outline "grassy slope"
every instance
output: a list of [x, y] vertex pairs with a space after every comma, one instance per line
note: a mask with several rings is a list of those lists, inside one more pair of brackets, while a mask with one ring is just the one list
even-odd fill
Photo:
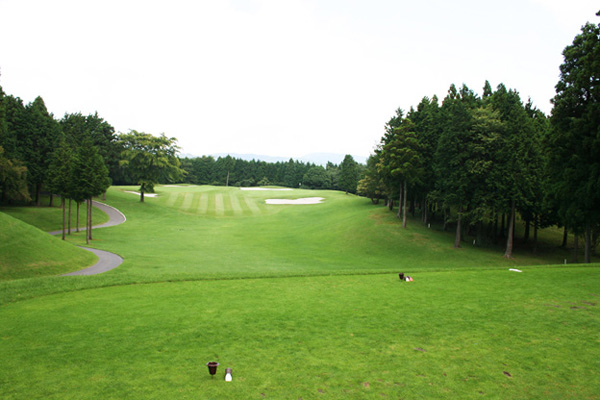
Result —
[[[43, 231], [48, 232], [62, 229], [62, 211], [59, 201], [55, 201], [58, 205], [51, 207], [44, 206], [40, 207], [22, 207], [4, 206], [0, 207], [0, 211], [12, 216], [38, 228]], [[93, 208], [93, 224], [96, 225], [102, 224], [108, 220], [108, 216], [99, 209]], [[80, 228], [85, 227], [85, 205], [81, 205], [79, 213], [79, 224]], [[74, 203], [72, 206], [72, 230], [76, 230], [76, 207]], [[46, 204], [45, 200], [42, 204]]]
[[[514, 260], [504, 260], [499, 249], [477, 249], [466, 244], [462, 250], [453, 250], [451, 234], [428, 229], [417, 222], [412, 222], [406, 230], [400, 229], [396, 218], [383, 207], [372, 207], [368, 200], [335, 192], [310, 191], [248, 192], [233, 188], [193, 187], [189, 188], [159, 188], [159, 198], [146, 199], [145, 205], [132, 200], [132, 195], [111, 191], [110, 202], [126, 214], [129, 222], [114, 232], [98, 231], [96, 237], [106, 241], [106, 247], [125, 257], [124, 267], [115, 272], [149, 279], [163, 275], [171, 279], [190, 277], [203, 277], [331, 274], [349, 272], [366, 272], [406, 270], [498, 267], [518, 265], [560, 263], [563, 257], [552, 255], [549, 259], [543, 255], [534, 257], [528, 252], [518, 253]], [[325, 196], [325, 204], [302, 206], [269, 206], [264, 204], [264, 198], [308, 197]], [[97, 242], [96, 246], [104, 248], [104, 242]]]
[[4, 213], [0, 212], [0, 280], [7, 280], [60, 274], [80, 269], [92, 265], [97, 261], [97, 257], [89, 252], [78, 248], [25, 223]]
[[[121, 254], [126, 260], [120, 268], [99, 276], [24, 279], [0, 284], [0, 348], [6, 367], [0, 371], [0, 398], [301, 398], [593, 398], [600, 390], [597, 331], [600, 327], [598, 267], [525, 268], [522, 274], [507, 271], [508, 267], [561, 261], [562, 254], [535, 257], [519, 252], [515, 260], [504, 260], [498, 250], [452, 249], [452, 236], [414, 223], [403, 231], [392, 214], [361, 199], [334, 192], [243, 192], [233, 188], [194, 187], [190, 188], [159, 188], [160, 197], [139, 204], [136, 197], [112, 187], [108, 202], [126, 213], [127, 224], [96, 231], [94, 245]], [[264, 205], [264, 198], [324, 196], [327, 202], [317, 206], [282, 207]], [[218, 375], [211, 381], [204, 364], [213, 359], [222, 363]], [[402, 284], [393, 272], [408, 271], [417, 281]], [[234, 382], [228, 385], [221, 380], [224, 367], [234, 368]], [[341, 276], [350, 272], [387, 274]], [[281, 279], [236, 279], [269, 276]], [[71, 242], [82, 241], [84, 237], [75, 235]], [[233, 280], [191, 281], [204, 278]], [[156, 281], [151, 285], [126, 285]]]
[[[189, 186], [185, 187], [158, 187], [158, 198], [147, 197], [142, 205], [138, 196], [124, 192], [136, 187], [114, 187], [109, 190], [107, 202], [124, 212], [128, 221], [121, 226], [96, 230], [91, 246], [114, 252], [124, 257], [124, 264], [115, 270], [89, 279], [67, 278], [54, 279], [50, 278], [13, 282], [0, 282], [0, 303], [57, 292], [140, 282], [279, 276], [296, 276], [351, 273], [410, 272], [427, 269], [432, 270], [500, 268], [522, 265], [557, 264], [569, 256], [566, 252], [556, 250], [533, 257], [530, 251], [517, 250], [515, 260], [502, 259], [502, 248], [478, 249], [467, 244], [460, 251], [452, 248], [453, 234], [427, 228], [417, 221], [410, 222], [407, 230], [401, 228], [394, 214], [381, 207], [372, 206], [368, 200], [331, 191], [298, 191], [256, 192], [227, 188]], [[296, 206], [269, 206], [263, 202], [268, 197], [291, 198], [325, 196], [325, 203], [318, 205]], [[84, 234], [73, 234], [68, 239], [70, 243], [85, 245]], [[60, 226], [60, 215], [56, 213], [54, 227]], [[26, 212], [44, 213], [44, 208]]]

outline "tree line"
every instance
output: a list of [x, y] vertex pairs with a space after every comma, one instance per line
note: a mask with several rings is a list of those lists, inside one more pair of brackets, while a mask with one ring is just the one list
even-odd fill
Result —
[[564, 227], [564, 244], [568, 232], [575, 234], [575, 255], [580, 235], [585, 239], [585, 261], [590, 263], [590, 255], [596, 248], [600, 232], [600, 91], [600, 63], [600, 26], [588, 23], [563, 53], [564, 57], [551, 116], [547, 116], [529, 101], [523, 103], [518, 92], [501, 84], [494, 90], [486, 80], [481, 97], [464, 85], [459, 88], [452, 84], [441, 103], [436, 96], [423, 98], [416, 108], [412, 108], [405, 114], [400, 108], [385, 125], [385, 131], [374, 153], [369, 158], [364, 176], [359, 183], [358, 192], [376, 203], [383, 199], [391, 210], [398, 203], [398, 215], [406, 228], [407, 198], [409, 210], [420, 208], [423, 224], [435, 219], [443, 221], [445, 228], [452, 223], [455, 230], [454, 246], [459, 248], [466, 229], [476, 235], [476, 245], [485, 240], [505, 240], [505, 258], [513, 255], [515, 221], [518, 215], [525, 224], [524, 240], [528, 241], [533, 230], [533, 247], [535, 252], [538, 228], [555, 225]]
[[[69, 205], [62, 204], [66, 220], [62, 223], [70, 234], [72, 201], [76, 207], [76, 218], [79, 218], [79, 205], [104, 192], [111, 184], [124, 185], [140, 184], [140, 200], [144, 202], [144, 193], [153, 192], [156, 183], [186, 183], [234, 186], [276, 185], [317, 189], [332, 189], [355, 193], [361, 166], [348, 154], [340, 165], [329, 163], [325, 167], [291, 159], [287, 162], [270, 163], [237, 159], [228, 156], [216, 158], [209, 156], [179, 159], [176, 138], [168, 138], [164, 134], [157, 136], [133, 130], [127, 133], [116, 134], [114, 128], [96, 113], [87, 116], [80, 113], [65, 114], [60, 120], [47, 110], [43, 99], [39, 97], [29, 104], [12, 95], [6, 95], [0, 86], [0, 204], [41, 204], [42, 193], [47, 193], [51, 207], [56, 194]], [[91, 226], [91, 210], [88, 206], [86, 221]]]
[[266, 186], [273, 185], [296, 188], [343, 190], [350, 193], [355, 193], [362, 165], [355, 162], [351, 155], [346, 155], [342, 163], [338, 165], [330, 162], [325, 166], [317, 165], [292, 159], [286, 162], [268, 162], [257, 160], [246, 160], [228, 156], [215, 158], [211, 156], [206, 156], [191, 158], [185, 158], [181, 160], [181, 168], [186, 172], [184, 182], [194, 184], [224, 186]]
[[49, 206], [52, 206], [56, 195], [60, 196], [63, 213], [63, 240], [66, 232], [71, 233], [71, 207], [74, 202], [76, 210], [76, 230], [79, 230], [79, 205], [86, 203], [86, 241], [92, 240], [92, 223], [91, 202], [93, 197], [102, 195], [111, 184], [140, 184], [142, 196], [145, 191], [152, 191], [155, 183], [180, 179], [183, 175], [177, 156], [176, 138], [168, 138], [164, 135], [156, 136], [133, 130], [128, 133], [116, 134], [114, 128], [96, 113], [85, 116], [80, 113], [66, 114], [59, 120], [49, 113], [42, 98], [38, 97], [31, 103], [26, 104], [19, 98], [12, 95], [6, 95], [0, 86], [0, 204], [32, 204], [40, 206], [43, 192], [49, 196]]

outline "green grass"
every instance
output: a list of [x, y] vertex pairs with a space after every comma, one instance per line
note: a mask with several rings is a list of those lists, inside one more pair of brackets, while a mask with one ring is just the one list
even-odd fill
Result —
[[[0, 399], [190, 398], [249, 399], [493, 398], [530, 399], [597, 398], [600, 389], [598, 349], [600, 282], [600, 266], [561, 265], [564, 254], [560, 249], [533, 256], [529, 251], [517, 251], [515, 259], [505, 260], [498, 248], [452, 248], [452, 234], [424, 227], [412, 220], [404, 231], [393, 214], [367, 200], [337, 192], [313, 191], [247, 192], [237, 188], [190, 187], [157, 187], [158, 197], [139, 202], [138, 196], [123, 192], [134, 188], [110, 188], [107, 202], [125, 213], [126, 224], [95, 231], [93, 246], [120, 254], [125, 262], [112, 272], [90, 277], [40, 277], [0, 282], [0, 349], [4, 362], [0, 374]], [[324, 204], [301, 206], [267, 206], [264, 199], [325, 196]], [[217, 376], [211, 379], [204, 364], [213, 360], [221, 362]], [[225, 367], [233, 367], [234, 381], [226, 384], [222, 379]], [[411, 274], [416, 282], [400, 282], [396, 273], [402, 271]], [[71, 245], [84, 242], [82, 234], [69, 237]], [[511, 267], [520, 267], [524, 273], [509, 272]]]
[[0, 211], [0, 281], [61, 274], [92, 265], [97, 261], [97, 257], [91, 253], [73, 246], [36, 228], [6, 214]]
[[[0, 207], [0, 211], [10, 215], [31, 225], [35, 226], [41, 230], [48, 232], [62, 229], [62, 209], [59, 204], [52, 207], [45, 206], [37, 207], [32, 206], [28, 207], [4, 206]], [[99, 209], [93, 208], [93, 213], [92, 217], [94, 225], [99, 225], [108, 221], [108, 216]], [[79, 214], [79, 228], [85, 228], [85, 204], [81, 204]], [[72, 203], [72, 215], [71, 230], [76, 230], [77, 224], [76, 205]], [[54, 203], [60, 203], [58, 200]]]
[[[410, 270], [434, 269], [439, 270], [562, 263], [563, 254], [542, 254], [535, 256], [528, 251], [518, 252], [513, 260], [503, 259], [501, 248], [479, 249], [467, 244], [460, 250], [453, 249], [451, 234], [427, 228], [414, 220], [406, 230], [399, 228], [397, 219], [383, 207], [373, 207], [368, 200], [331, 191], [298, 191], [260, 192], [242, 191], [237, 188], [193, 187], [157, 188], [158, 198], [147, 198], [144, 204], [137, 203], [137, 196], [122, 191], [134, 188], [115, 188], [109, 194], [110, 203], [124, 212], [128, 219], [127, 223], [113, 230], [97, 230], [94, 246], [116, 252], [125, 258], [126, 264], [114, 272], [141, 280], [172, 279], [263, 277], [267, 276], [389, 272], [395, 271], [400, 267]], [[284, 198], [312, 197], [325, 196], [325, 202], [319, 205], [289, 206], [266, 205], [264, 200], [271, 197]]]
[[[1, 313], [3, 370], [0, 375], [2, 398], [88, 399], [103, 398], [272, 398], [276, 399], [351, 398], [492, 398], [531, 399], [596, 398], [600, 360], [597, 356], [599, 323], [598, 307], [600, 280], [598, 268], [530, 270], [521, 274], [504, 271], [419, 272], [414, 283], [401, 283], [395, 275], [349, 276], [185, 282], [117, 287], [60, 294], [6, 305]], [[216, 379], [210, 379], [205, 363], [212, 360], [222, 363]], [[221, 378], [226, 366], [234, 369], [234, 381], [228, 385]]]

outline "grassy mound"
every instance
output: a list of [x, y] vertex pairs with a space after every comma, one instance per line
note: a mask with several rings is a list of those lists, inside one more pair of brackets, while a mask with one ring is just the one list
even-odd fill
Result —
[[97, 257], [89, 252], [76, 247], [6, 214], [0, 211], [0, 280], [8, 280], [53, 275], [64, 273], [84, 268], [93, 264], [97, 261]]

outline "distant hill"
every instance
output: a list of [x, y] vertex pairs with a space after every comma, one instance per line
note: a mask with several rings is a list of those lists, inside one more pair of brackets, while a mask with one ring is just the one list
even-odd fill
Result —
[[[287, 162], [291, 158], [295, 160], [313, 164], [325, 166], [328, 162], [332, 162], [334, 164], [340, 164], [343, 160], [346, 154], [326, 153], [311, 153], [298, 158], [291, 157], [280, 157], [252, 154], [224, 153], [211, 154], [215, 159], [219, 157], [225, 157], [229, 155], [234, 158], [250, 161], [251, 160], [258, 160], [271, 163], [282, 162]], [[365, 164], [367, 158], [363, 156], [357, 156], [353, 155], [354, 160], [359, 163]], [[199, 157], [201, 156], [184, 153], [179, 156], [183, 158], [192, 158]]]

